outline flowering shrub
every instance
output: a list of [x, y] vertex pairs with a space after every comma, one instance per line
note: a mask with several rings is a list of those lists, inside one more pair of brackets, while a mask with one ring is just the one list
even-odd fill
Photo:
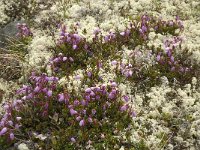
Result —
[[[114, 81], [108, 86], [104, 85], [91, 87], [86, 89], [83, 92], [81, 97], [76, 97], [70, 94], [57, 84], [59, 78], [53, 77], [49, 77], [44, 74], [37, 76], [34, 72], [30, 78], [30, 85], [24, 86], [16, 92], [20, 95], [21, 99], [15, 100], [11, 105], [11, 103], [4, 106], [6, 112], [1, 120], [1, 136], [12, 142], [14, 140], [32, 135], [35, 131], [46, 135], [50, 133], [52, 137], [47, 137], [47, 141], [54, 142], [50, 145], [46, 146], [41, 143], [41, 146], [48, 149], [51, 148], [57, 149], [68, 148], [79, 148], [87, 146], [89, 141], [90, 147], [101, 148], [114, 148], [116, 145], [120, 146], [124, 145], [128, 142], [130, 147], [130, 136], [132, 117], [134, 116], [134, 112], [127, 102], [129, 101], [128, 97], [126, 96], [121, 97], [119, 92], [117, 89], [117, 85]], [[119, 139], [118, 136], [120, 136], [125, 133], [125, 137]], [[55, 136], [57, 139], [50, 139]], [[20, 130], [24, 134], [20, 135]]]
[[198, 65], [192, 64], [193, 63], [189, 60], [188, 59], [191, 55], [186, 48], [186, 50], [183, 50], [184, 56], [180, 55], [177, 51], [181, 49], [177, 47], [181, 47], [182, 40], [181, 37], [175, 37], [171, 40], [167, 40], [165, 41], [164, 46], [165, 52], [158, 52], [157, 56], [156, 57], [157, 65], [156, 63], [155, 68], [157, 68], [162, 75], [160, 76], [166, 76], [171, 82], [175, 77], [181, 85], [183, 85], [192, 81], [192, 77], [196, 76], [196, 73], [199, 72]]

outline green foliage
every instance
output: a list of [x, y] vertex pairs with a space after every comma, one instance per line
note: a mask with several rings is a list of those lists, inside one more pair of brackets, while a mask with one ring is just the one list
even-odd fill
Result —
[[12, 146], [13, 142], [11, 143], [7, 141], [9, 140], [5, 137], [0, 136], [0, 145], [1, 149], [6, 149]]

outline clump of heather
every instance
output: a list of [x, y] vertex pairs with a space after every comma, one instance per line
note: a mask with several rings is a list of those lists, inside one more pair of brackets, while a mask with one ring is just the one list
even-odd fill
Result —
[[[132, 120], [133, 115], [134, 117], [134, 110], [129, 105], [124, 98], [121, 99], [119, 91], [117, 90], [116, 83], [112, 82], [109, 86], [102, 85], [98, 86], [90, 87], [85, 90], [81, 99], [76, 99], [72, 101], [70, 98], [67, 106], [69, 108], [64, 110], [63, 115], [66, 117], [70, 117], [68, 124], [68, 126], [73, 126], [73, 128], [65, 128], [66, 122], [61, 122], [61, 126], [65, 129], [60, 132], [55, 131], [54, 134], [64, 135], [62, 134], [65, 133], [65, 139], [59, 138], [59, 141], [54, 148], [69, 148], [73, 147], [80, 148], [89, 146], [98, 149], [103, 149], [107, 148], [112, 149], [117, 146], [119, 148], [124, 145], [131, 146], [130, 135]], [[60, 93], [59, 97], [59, 101], [65, 103], [65, 93]], [[68, 140], [69, 144], [63, 144]]]
[[53, 72], [58, 75], [59, 74], [60, 74], [62, 78], [62, 76], [66, 76], [68, 75], [74, 71], [74, 69], [77, 69], [77, 66], [74, 67], [73, 64], [74, 66], [74, 59], [71, 57], [65, 57], [67, 56], [62, 53], [59, 53], [58, 56], [55, 56], [50, 59], [49, 64], [48, 64]]
[[[27, 120], [26, 120], [28, 123], [34, 122], [33, 118], [33, 117], [44, 116], [48, 114], [48, 109], [49, 101], [52, 95], [52, 90], [56, 89], [55, 88], [55, 83], [58, 79], [55, 77], [49, 77], [44, 74], [40, 75], [42, 76], [37, 76], [33, 73], [31, 77], [30, 78], [30, 85], [25, 85], [20, 89], [18, 90], [16, 94], [19, 95], [20, 99], [15, 100], [11, 103], [8, 103], [3, 106], [5, 110], [5, 114], [2, 116], [0, 124], [1, 131], [0, 132], [1, 138], [3, 138], [9, 142], [7, 143], [12, 143], [15, 139], [16, 141], [15, 135], [17, 136], [19, 133], [19, 137], [24, 135], [20, 135], [19, 127], [20, 128], [25, 123], [21, 122], [22, 117], [23, 118], [27, 118]], [[33, 105], [35, 109], [33, 111], [29, 111]], [[38, 100], [43, 97], [45, 99]], [[32, 118], [28, 118], [30, 114]], [[32, 121], [28, 119], [33, 119]]]
[[[183, 31], [184, 27], [182, 22], [178, 16], [176, 16], [175, 20], [170, 20], [166, 21], [161, 19], [163, 18], [159, 18], [157, 21], [157, 19], [153, 19], [154, 25], [154, 29], [156, 33], [160, 33], [165, 35], [170, 34], [176, 36], [181, 32]], [[176, 32], [177, 28], [179, 31], [180, 32]]]
[[157, 54], [156, 59], [157, 63], [155, 66], [155, 68], [157, 68], [159, 72], [162, 76], [166, 76], [171, 82], [175, 77], [178, 81], [179, 82], [183, 82], [182, 84], [183, 86], [186, 82], [184, 81], [191, 82], [192, 78], [198, 70], [197, 69], [188, 59], [191, 54], [186, 50], [183, 50], [184, 56], [184, 57], [177, 52], [177, 51], [181, 49], [178, 47], [181, 47], [182, 39], [181, 37], [174, 37], [173, 39], [169, 39], [164, 42], [164, 52], [159, 51]]
[[[173, 20], [167, 21], [162, 21], [161, 19], [157, 20], [155, 18], [147, 16], [148, 15], [143, 15], [141, 19], [141, 28], [139, 29], [140, 37], [142, 37], [148, 41], [148, 32], [153, 29], [157, 33], [165, 35], [170, 34], [174, 37], [166, 39], [163, 43], [163, 47], [161, 46], [156, 49], [154, 45], [151, 47], [147, 46], [144, 41], [142, 46], [133, 50], [130, 50], [130, 54], [128, 54], [127, 62], [123, 62], [120, 58], [114, 59], [111, 63], [111, 65], [117, 75], [117, 79], [120, 81], [123, 81], [123, 79], [128, 80], [139, 88], [147, 89], [147, 87], [151, 87], [160, 83], [160, 79], [164, 76], [167, 77], [171, 85], [176, 81], [182, 85], [186, 84], [191, 82], [192, 77], [197, 76], [199, 71], [198, 64], [193, 64], [190, 60], [191, 53], [186, 49], [182, 49], [182, 44], [184, 41], [182, 37], [177, 35], [182, 32], [184, 28], [180, 19], [177, 16], [174, 22]], [[138, 60], [140, 56], [140, 62]], [[121, 35], [125, 34], [123, 32]], [[177, 33], [177, 29], [179, 33]]]
[[150, 81], [156, 81], [151, 86], [158, 84], [159, 79], [164, 76], [168, 78], [169, 82], [170, 85], [174, 85], [176, 81], [180, 85], [182, 86], [188, 83], [191, 83], [193, 77], [197, 77], [199, 73], [199, 64], [191, 62], [190, 58], [192, 54], [192, 53], [187, 50], [189, 49], [184, 49], [182, 48], [182, 44], [184, 41], [183, 37], [179, 36], [174, 36], [171, 38], [166, 38], [163, 42], [163, 46], [158, 48], [153, 47], [153, 51], [151, 53], [152, 59], [153, 57], [155, 61], [156, 62], [152, 65], [145, 71], [148, 75], [147, 75], [150, 79]]
[[[34, 72], [30, 78], [29, 85], [24, 86], [16, 92], [20, 98], [12, 103], [7, 104], [4, 106], [5, 110], [5, 114], [1, 120], [1, 137], [10, 142], [15, 142], [29, 136], [34, 141], [34, 132], [46, 135], [49, 135], [45, 141], [41, 142], [41, 147], [49, 149], [52, 148], [56, 149], [79, 148], [90, 146], [96, 148], [113, 148], [117, 146], [119, 147], [126, 145], [130, 146], [130, 134], [132, 122], [132, 118], [134, 115], [134, 111], [132, 107], [128, 102], [129, 100], [127, 96], [122, 96], [119, 91], [115, 82], [112, 82], [108, 85], [101, 85], [89, 87], [83, 91], [80, 97], [74, 96], [73, 93], [68, 92], [64, 87], [59, 86], [57, 77], [50, 77], [45, 74], [37, 75]], [[46, 145], [46, 142], [50, 142], [50, 145]]]
[[[131, 21], [127, 26], [125, 30], [121, 32], [117, 31], [111, 31], [103, 36], [101, 29], [99, 28], [94, 29], [93, 35], [92, 42], [88, 42], [85, 37], [83, 37], [84, 33], [78, 33], [77, 28], [79, 26], [73, 26], [68, 28], [64, 25], [60, 25], [60, 30], [61, 30], [59, 38], [57, 42], [57, 46], [54, 50], [56, 56], [61, 54], [64, 56], [59, 56], [51, 59], [54, 67], [54, 70], [60, 70], [61, 74], [67, 70], [73, 69], [81, 69], [79, 68], [85, 69], [87, 65], [95, 65], [100, 61], [111, 58], [112, 59], [122, 59], [122, 52], [123, 54], [122, 48], [124, 45], [134, 50], [136, 47], [141, 45], [147, 48], [147, 42], [149, 39], [149, 34], [151, 29], [159, 33], [163, 33], [164, 34], [168, 32], [173, 32], [175, 35], [175, 32], [178, 28], [181, 32], [183, 28], [180, 20], [176, 19], [175, 21], [171, 20], [167, 22], [145, 14], [135, 20]], [[73, 59], [73, 66], [69, 69], [66, 68], [66, 65], [68, 62], [66, 58], [70, 58]], [[61, 57], [63, 57], [62, 61], [66, 61], [65, 65], [59, 65]]]

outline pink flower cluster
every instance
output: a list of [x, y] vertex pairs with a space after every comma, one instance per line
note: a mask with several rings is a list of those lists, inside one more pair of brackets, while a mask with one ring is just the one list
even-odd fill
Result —
[[19, 111], [20, 106], [21, 108], [22, 102], [21, 100], [16, 100], [12, 103], [9, 103], [4, 105], [5, 113], [1, 119], [0, 124], [0, 136], [5, 136], [9, 137], [9, 140], [14, 140], [15, 136], [14, 135], [15, 130], [18, 130], [21, 125], [20, 126], [20, 121], [22, 118], [18, 116], [16, 117], [13, 116], [13, 110], [16, 109]]
[[180, 29], [180, 31], [183, 31], [184, 27], [182, 22], [178, 16], [176, 16], [175, 20], [170, 20], [166, 21], [162, 20], [161, 16], [158, 21], [156, 21], [155, 25], [153, 26], [155, 27], [153, 27], [156, 32], [163, 32], [161, 33], [168, 31], [170, 31], [170, 28], [173, 28]]
[[22, 38], [26, 37], [31, 36], [33, 35], [29, 27], [24, 23], [22, 24], [18, 23], [17, 26], [17, 27], [19, 31], [17, 34], [17, 37], [21, 37]]
[[141, 18], [141, 26], [139, 30], [140, 34], [143, 38], [145, 41], [147, 39], [148, 35], [149, 26], [149, 22], [151, 18], [147, 15], [143, 15]]
[[182, 38], [180, 37], [176, 37], [176, 36], [172, 39], [167, 40], [164, 42], [164, 46], [165, 52], [163, 53], [164, 52], [159, 52], [156, 57], [156, 61], [160, 64], [163, 65], [165, 64], [169, 65], [171, 71], [175, 71], [182, 72], [182, 73], [190, 71], [190, 68], [186, 67], [184, 67], [184, 66], [180, 64], [180, 60], [176, 60], [176, 54], [175, 49], [176, 47], [181, 45], [182, 41]]
[[71, 33], [66, 31], [66, 26], [64, 25], [60, 27], [62, 28], [61, 29], [60, 38], [58, 42], [59, 46], [61, 44], [68, 44], [75, 50], [79, 49], [79, 46], [82, 42], [83, 44], [84, 39], [77, 33], [79, 32]]
[[72, 57], [68, 57], [63, 54], [64, 53], [59, 53], [58, 56], [56, 56], [50, 59], [49, 64], [51, 67], [51, 68], [54, 72], [58, 72], [61, 71], [61, 68], [65, 68], [65, 70], [67, 70], [72, 62], [74, 62], [74, 59]]
[[[78, 121], [85, 116], [88, 109], [87, 107], [91, 104], [94, 103], [101, 103], [100, 108], [101, 106], [104, 111], [110, 107], [111, 103], [114, 103], [119, 96], [119, 91], [116, 89], [117, 85], [115, 82], [112, 82], [110, 87], [109, 87], [110, 89], [103, 84], [103, 85], [96, 87], [92, 87], [85, 89], [85, 92], [83, 93], [84, 97], [82, 100], [74, 100], [73, 103], [69, 104], [69, 106], [68, 107], [72, 116], [77, 115], [78, 115], [78, 118], [76, 118]], [[94, 114], [95, 116], [96, 111], [97, 110], [93, 109], [89, 111], [92, 112], [90, 113], [88, 119], [90, 120], [89, 122], [91, 123], [92, 118], [91, 118]], [[59, 93], [59, 101], [64, 101], [66, 98], [62, 92], [60, 95]], [[82, 109], [81, 111], [75, 110], [75, 107], [79, 107], [79, 109], [81, 105]], [[128, 100], [128, 99], [126, 95], [125, 98], [127, 102]]]
[[111, 65], [116, 67], [115, 68], [115, 69], [120, 71], [120, 73], [124, 76], [128, 78], [132, 76], [133, 74], [133, 66], [131, 64], [127, 64], [119, 62], [115, 60], [111, 62]]
[[[107, 112], [114, 107], [118, 107], [119, 112], [124, 113], [122, 112], [126, 112], [129, 114], [134, 117], [135, 113], [128, 104], [127, 102], [129, 101], [129, 97], [125, 95], [123, 96], [124, 100], [124, 102], [119, 100], [120, 93], [117, 89], [117, 84], [114, 82], [110, 82], [112, 83], [108, 86], [107, 86], [103, 84], [99, 86], [90, 87], [86, 88], [84, 92], [83, 93], [83, 99], [77, 100], [79, 99], [71, 100], [70, 101], [69, 95], [66, 93], [62, 93], [58, 94], [58, 101], [62, 103], [65, 103], [69, 111], [69, 113], [74, 119], [75, 120], [71, 122], [71, 125], [75, 126], [77, 125], [81, 127], [84, 127], [93, 125], [97, 126], [101, 126], [103, 122], [103, 119], [107, 117]], [[75, 142], [75, 136], [76, 138], [75, 134], [71, 139], [72, 142]]]
[[[20, 99], [14, 100], [12, 103], [8, 103], [4, 105], [5, 113], [2, 118], [0, 122], [0, 136], [9, 136], [10, 140], [14, 140], [14, 131], [20, 127], [20, 123], [21, 117], [14, 117], [13, 111], [14, 112], [15, 111], [19, 112], [23, 106], [23, 104], [27, 102], [29, 100], [34, 102], [34, 107], [38, 107], [38, 106], [42, 108], [42, 115], [47, 115], [48, 111], [48, 101], [53, 95], [53, 90], [55, 90], [58, 79], [57, 77], [49, 77], [45, 74], [38, 76], [34, 73], [33, 72], [31, 78], [30, 76], [30, 81], [33, 85], [25, 85], [17, 91], [17, 94], [22, 98]], [[41, 99], [41, 94], [43, 97], [42, 101]]]

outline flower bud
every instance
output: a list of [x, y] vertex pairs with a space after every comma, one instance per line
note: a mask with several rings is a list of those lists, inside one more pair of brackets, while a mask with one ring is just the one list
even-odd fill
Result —
[[14, 140], [14, 138], [15, 138], [13, 133], [10, 133], [9, 138], [10, 136], [10, 140]]
[[67, 59], [67, 57], [63, 57], [63, 61], [66, 61]]
[[128, 109], [128, 105], [125, 105], [121, 107], [120, 110], [121, 112], [122, 110], [122, 112], [127, 110]]
[[93, 121], [91, 117], [89, 117], [88, 120], [89, 123], [92, 123]]
[[120, 35], [124, 36], [125, 34], [125, 32], [121, 32]]
[[16, 120], [19, 121], [23, 118], [20, 117], [16, 117]]
[[64, 101], [65, 97], [64, 99], [64, 94], [62, 93], [60, 94], [58, 94], [58, 101], [60, 102]]
[[75, 143], [76, 141], [74, 137], [73, 137], [69, 140], [71, 140], [71, 142]]
[[80, 121], [81, 119], [81, 117], [79, 116], [75, 118], [77, 119], [75, 120]]
[[95, 115], [96, 114], [96, 110], [94, 109], [92, 109], [92, 114]]

